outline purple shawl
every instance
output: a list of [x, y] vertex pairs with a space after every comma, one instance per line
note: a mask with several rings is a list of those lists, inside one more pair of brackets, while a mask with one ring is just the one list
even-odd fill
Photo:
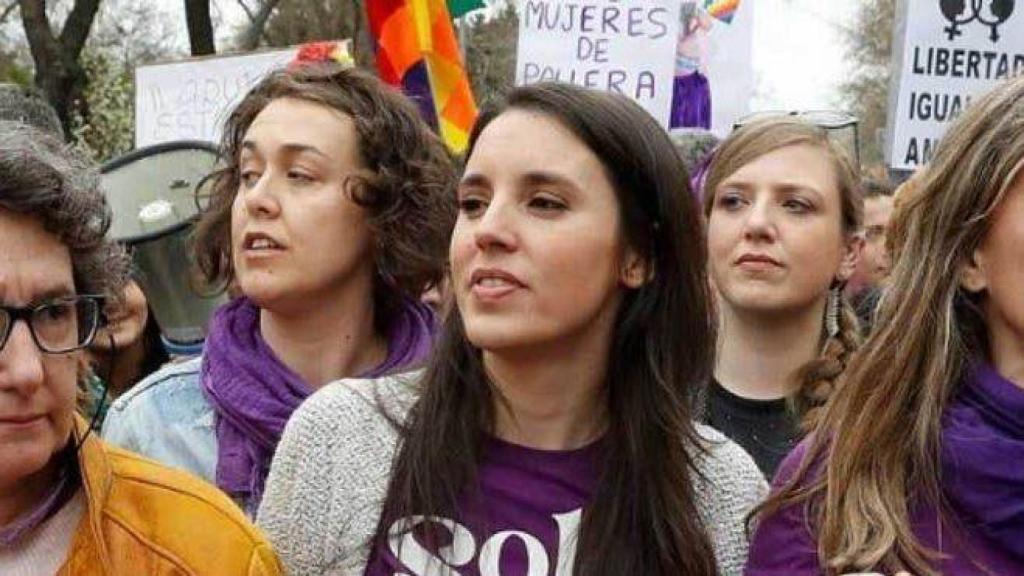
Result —
[[[243, 502], [248, 513], [254, 512], [260, 501], [272, 458], [289, 417], [314, 390], [280, 361], [260, 335], [259, 309], [248, 298], [239, 298], [221, 307], [213, 316], [205, 346], [201, 373], [203, 389], [216, 414], [216, 432], [218, 447], [216, 484], [234, 498]], [[435, 329], [434, 317], [430, 309], [421, 303], [409, 300], [396, 315], [388, 336], [388, 354], [385, 362], [358, 377], [372, 378], [414, 367], [424, 361], [432, 346]]]
[[[947, 409], [943, 418], [941, 455], [942, 487], [953, 514], [954, 523], [944, 521], [933, 506], [911, 503], [911, 520], [915, 534], [924, 545], [948, 555], [937, 562], [939, 572], [948, 576], [972, 576], [985, 573], [980, 567], [999, 575], [1024, 574], [1024, 415], [1024, 391], [985, 364], [973, 368], [957, 396]], [[809, 527], [805, 506], [790, 506], [762, 520], [752, 539], [746, 576], [816, 576], [822, 573], [815, 537]], [[805, 454], [806, 439], [782, 463], [773, 484], [777, 488], [790, 479]]]

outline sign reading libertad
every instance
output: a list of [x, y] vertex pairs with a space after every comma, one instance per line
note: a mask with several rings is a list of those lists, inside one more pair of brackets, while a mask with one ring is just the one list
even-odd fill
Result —
[[972, 98], [990, 89], [1000, 81], [1024, 71], [1024, 9], [1014, 10], [1014, 2], [1005, 0], [906, 0], [903, 19], [902, 58], [897, 64], [898, 91], [893, 103], [889, 160], [893, 168], [911, 170], [928, 162], [947, 126], [969, 105]]

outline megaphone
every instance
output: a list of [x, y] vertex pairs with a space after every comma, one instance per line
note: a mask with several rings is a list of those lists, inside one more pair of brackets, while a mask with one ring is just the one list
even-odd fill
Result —
[[189, 246], [189, 239], [199, 215], [197, 188], [214, 169], [218, 158], [216, 147], [209, 143], [197, 141], [175, 141], [141, 148], [110, 161], [101, 167], [101, 186], [113, 213], [110, 236], [129, 247], [138, 275], [137, 279], [145, 294], [169, 352], [186, 354], [198, 352], [204, 339], [209, 318], [215, 308], [228, 300], [226, 295], [212, 296], [201, 292], [192, 271]]

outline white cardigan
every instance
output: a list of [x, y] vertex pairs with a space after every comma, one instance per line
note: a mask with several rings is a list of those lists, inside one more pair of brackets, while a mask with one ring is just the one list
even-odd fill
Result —
[[[415, 384], [422, 371], [372, 380], [342, 380], [326, 386], [305, 402], [290, 418], [274, 459], [257, 520], [291, 575], [323, 575], [362, 576], [369, 556], [368, 545], [377, 527], [398, 442], [397, 431], [380, 412], [379, 403], [391, 414], [402, 418], [416, 399]], [[767, 483], [750, 457], [743, 450], [716, 431], [698, 424], [698, 432], [708, 442], [709, 456], [697, 459], [704, 479], [694, 478], [699, 512], [713, 543], [721, 575], [741, 575], [748, 547], [744, 524], [746, 515], [767, 494]]]

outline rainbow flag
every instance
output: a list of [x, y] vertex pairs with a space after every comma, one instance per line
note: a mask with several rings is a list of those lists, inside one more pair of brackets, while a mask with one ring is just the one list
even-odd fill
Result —
[[728, 24], [731, 22], [739, 6], [740, 0], [705, 0], [705, 8], [709, 15]]
[[477, 111], [445, 0], [367, 0], [366, 5], [371, 32], [376, 46], [376, 59], [379, 75], [387, 83], [399, 87], [418, 105], [426, 120], [438, 130], [446, 144], [456, 153], [461, 153], [467, 146], [469, 133], [477, 116]]

